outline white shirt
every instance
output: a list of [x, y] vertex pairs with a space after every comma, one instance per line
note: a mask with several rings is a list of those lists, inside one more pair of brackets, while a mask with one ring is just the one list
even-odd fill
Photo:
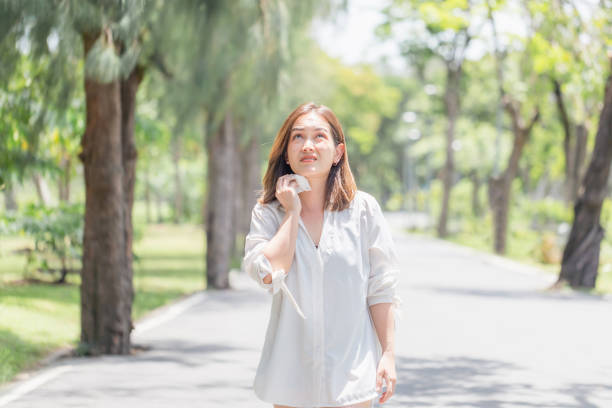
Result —
[[[400, 316], [399, 308], [402, 302], [396, 293], [398, 266], [396, 252], [389, 228], [376, 199], [368, 193], [358, 190], [349, 208], [342, 211], [325, 211], [321, 236], [317, 249], [300, 216], [294, 259], [288, 274], [281, 269], [274, 271], [267, 257], [263, 256], [263, 249], [271, 238], [276, 234], [285, 215], [284, 209], [278, 200], [265, 204], [256, 203], [252, 211], [250, 230], [245, 242], [245, 254], [242, 266], [247, 273], [273, 296], [264, 344], [253, 385], [256, 396], [266, 402], [297, 407], [342, 406], [376, 398], [376, 370], [382, 351], [368, 307], [378, 303], [393, 303], [396, 329]], [[268, 273], [272, 273], [273, 282], [267, 285], [262, 280]]]

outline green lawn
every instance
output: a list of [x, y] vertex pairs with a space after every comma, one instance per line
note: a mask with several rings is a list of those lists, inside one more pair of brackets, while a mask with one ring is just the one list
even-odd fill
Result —
[[[67, 285], [59, 285], [48, 283], [15, 283], [23, 278], [24, 256], [11, 254], [11, 250], [31, 245], [27, 238], [19, 237], [2, 237], [0, 252], [0, 384], [10, 380], [20, 371], [35, 366], [36, 362], [53, 351], [63, 347], [77, 346], [80, 327], [79, 291], [80, 277], [69, 276]], [[204, 238], [202, 229], [192, 225], [181, 225], [162, 224], [143, 227], [141, 240], [135, 243], [134, 250], [138, 257], [134, 264], [135, 301], [133, 307], [133, 319], [137, 320], [148, 312], [182, 296], [205, 288], [204, 263]], [[51, 281], [50, 277], [40, 276], [30, 276]]]
[[[507, 241], [506, 257], [541, 269], [549, 273], [558, 274], [560, 270], [560, 263], [544, 263], [541, 258], [541, 234], [525, 227], [517, 228], [510, 232]], [[490, 224], [486, 222], [464, 222], [459, 232], [449, 234], [446, 240], [485, 252], [493, 253], [492, 246], [493, 239]], [[600, 266], [595, 288], [591, 293], [598, 294], [612, 294], [612, 242], [606, 237], [602, 242], [600, 257]], [[409, 233], [418, 234], [434, 237], [436, 233], [432, 230], [408, 230]], [[559, 250], [564, 250], [560, 245]]]

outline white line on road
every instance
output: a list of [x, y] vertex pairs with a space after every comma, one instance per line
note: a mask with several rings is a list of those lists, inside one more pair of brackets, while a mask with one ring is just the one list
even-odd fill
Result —
[[[159, 315], [155, 315], [144, 319], [141, 323], [137, 323], [135, 328], [131, 334], [140, 334], [164, 323], [170, 320], [201, 301], [206, 298], [206, 293], [199, 292], [166, 308], [161, 309]], [[0, 408], [41, 386], [60, 375], [73, 369], [72, 365], [66, 365], [53, 368], [24, 382], [6, 395], [0, 397]]]
[[38, 387], [64, 373], [73, 369], [74, 366], [68, 365], [66, 366], [62, 366], [56, 367], [33, 378], [20, 385], [5, 396], [0, 397], [0, 408], [19, 398]]
[[136, 326], [132, 333], [135, 334], [140, 334], [170, 320], [201, 301], [205, 299], [206, 295], [204, 292], [199, 292], [191, 296], [170, 306], [163, 312], [158, 315], [146, 319], [141, 323], [136, 325]]

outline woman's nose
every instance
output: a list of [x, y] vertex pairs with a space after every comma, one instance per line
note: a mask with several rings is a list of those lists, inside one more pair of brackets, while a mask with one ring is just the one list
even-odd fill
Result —
[[314, 146], [314, 143], [310, 140], [312, 139], [306, 139], [303, 146], [303, 150], [310, 149], [311, 151]]

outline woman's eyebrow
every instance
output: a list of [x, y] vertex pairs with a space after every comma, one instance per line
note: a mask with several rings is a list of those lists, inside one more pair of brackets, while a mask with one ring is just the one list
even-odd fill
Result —
[[[328, 132], [329, 132], [329, 130], [328, 128], [320, 127], [308, 127], [309, 129], [313, 129], [318, 131], [321, 130]], [[294, 131], [300, 131], [305, 129], [305, 127], [301, 126], [297, 126], [299, 127], [294, 127], [290, 130], [293, 132]]]

